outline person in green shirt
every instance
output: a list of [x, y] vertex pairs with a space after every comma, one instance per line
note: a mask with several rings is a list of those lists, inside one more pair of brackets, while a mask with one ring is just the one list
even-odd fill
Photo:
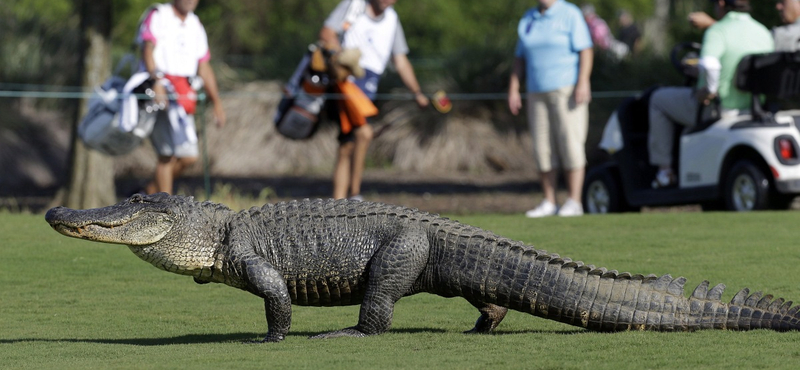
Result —
[[675, 123], [689, 127], [694, 126], [701, 104], [706, 105], [719, 96], [723, 117], [728, 117], [750, 108], [751, 95], [736, 88], [733, 81], [738, 63], [746, 55], [750, 54], [770, 52], [774, 50], [774, 44], [770, 31], [750, 16], [750, 0], [712, 0], [718, 20], [705, 31], [700, 57], [700, 77], [696, 88], [686, 87], [668, 87], [657, 89], [651, 96], [649, 107], [650, 126], [648, 144], [651, 164], [660, 168], [652, 184], [654, 188], [674, 186], [677, 182], [672, 166], [672, 153]]

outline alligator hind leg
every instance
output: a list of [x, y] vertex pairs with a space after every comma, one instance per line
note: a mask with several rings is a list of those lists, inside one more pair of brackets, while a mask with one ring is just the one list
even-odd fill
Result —
[[494, 304], [479, 302], [475, 302], [471, 301], [470, 303], [480, 311], [481, 315], [477, 320], [474, 327], [470, 330], [465, 332], [467, 334], [487, 334], [492, 332], [496, 328], [506, 315], [508, 309]]
[[378, 249], [369, 264], [369, 274], [364, 298], [360, 310], [359, 320], [356, 326], [311, 337], [313, 339], [323, 339], [341, 337], [361, 337], [380, 334], [388, 330], [391, 326], [395, 302], [404, 296], [411, 288], [418, 277], [424, 269], [428, 256], [429, 245], [424, 231], [419, 228], [414, 228], [403, 231], [388, 243]]

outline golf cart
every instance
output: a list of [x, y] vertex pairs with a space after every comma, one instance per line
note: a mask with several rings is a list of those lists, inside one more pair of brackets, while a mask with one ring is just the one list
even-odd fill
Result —
[[[674, 170], [678, 177], [678, 184], [673, 187], [653, 189], [651, 183], [657, 171], [656, 167], [649, 164], [648, 143], [648, 104], [653, 88], [623, 102], [608, 120], [600, 147], [610, 153], [610, 160], [587, 171], [583, 192], [583, 203], [586, 214], [638, 211], [644, 206], [661, 206], [701, 204], [704, 210], [721, 210], [742, 211], [789, 208], [796, 195], [800, 194], [800, 110], [777, 110], [777, 102], [800, 94], [800, 53], [776, 52], [746, 56], [738, 65], [735, 84], [737, 88], [754, 93], [751, 114], [720, 117], [718, 105], [712, 104], [699, 111], [695, 127], [677, 130], [673, 156]], [[684, 43], [673, 48], [673, 63], [687, 78], [688, 84], [697, 79], [697, 44]], [[679, 60], [676, 56], [683, 52], [685, 56]]]

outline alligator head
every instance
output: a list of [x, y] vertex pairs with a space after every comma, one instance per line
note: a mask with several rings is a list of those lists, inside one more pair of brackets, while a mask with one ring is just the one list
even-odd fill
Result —
[[198, 276], [201, 270], [214, 264], [213, 255], [220, 239], [222, 224], [218, 219], [218, 211], [231, 212], [227, 207], [208, 202], [204, 203], [195, 202], [191, 197], [171, 196], [165, 193], [144, 196], [137, 194], [117, 204], [107, 207], [83, 210], [75, 210], [63, 207], [52, 208], [46, 213], [45, 220], [58, 232], [67, 236], [101, 242], [127, 245], [137, 256], [164, 270], [181, 274]]

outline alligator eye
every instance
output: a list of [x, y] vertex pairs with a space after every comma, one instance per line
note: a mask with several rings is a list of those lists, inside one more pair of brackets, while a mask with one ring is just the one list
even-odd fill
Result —
[[129, 200], [130, 203], [143, 203], [143, 198], [141, 194], [137, 193], [137, 194], [132, 195]]

